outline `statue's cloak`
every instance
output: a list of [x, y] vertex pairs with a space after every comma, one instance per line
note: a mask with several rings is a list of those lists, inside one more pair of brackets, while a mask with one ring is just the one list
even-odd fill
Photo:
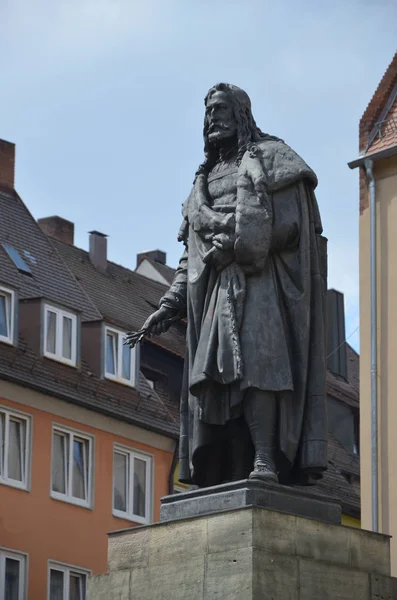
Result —
[[[176, 306], [188, 319], [187, 346], [181, 402], [181, 423], [179, 480], [208, 486], [207, 473], [212, 462], [217, 460], [221, 427], [243, 413], [241, 407], [244, 390], [252, 387], [275, 392], [278, 404], [278, 461], [280, 481], [284, 483], [308, 483], [318, 478], [327, 467], [327, 446], [325, 332], [325, 305], [327, 284], [326, 245], [314, 191], [317, 181], [315, 174], [295, 152], [280, 140], [265, 139], [249, 146], [236, 173], [237, 187], [236, 207], [232, 215], [217, 212], [203, 198], [203, 180], [199, 177], [183, 209], [185, 227], [188, 231], [185, 251], [171, 287], [161, 302]], [[234, 236], [234, 246], [222, 267], [211, 259], [211, 234], [221, 232]]]

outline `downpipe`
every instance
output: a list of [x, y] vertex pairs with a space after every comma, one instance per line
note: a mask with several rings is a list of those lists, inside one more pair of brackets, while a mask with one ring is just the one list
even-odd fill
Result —
[[376, 194], [375, 181], [373, 173], [373, 160], [367, 159], [364, 164], [369, 184], [370, 232], [370, 345], [371, 367], [371, 485], [372, 507], [372, 529], [375, 533], [379, 531], [379, 522], [378, 517], [379, 513], [378, 502], [378, 410], [377, 377], [378, 368], [377, 359], [377, 247], [376, 242], [377, 238], [376, 217]]

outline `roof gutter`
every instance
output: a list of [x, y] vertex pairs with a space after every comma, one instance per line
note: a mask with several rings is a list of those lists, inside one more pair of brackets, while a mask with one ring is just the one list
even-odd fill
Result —
[[379, 531], [379, 504], [378, 481], [378, 400], [377, 377], [378, 367], [377, 358], [377, 254], [376, 235], [377, 231], [376, 214], [376, 186], [373, 172], [374, 162], [397, 154], [397, 144], [395, 146], [367, 155], [361, 157], [349, 163], [348, 166], [352, 169], [359, 167], [363, 167], [366, 172], [369, 184], [370, 202], [369, 201], [370, 215], [370, 333], [371, 377], [371, 486], [372, 508], [372, 529], [375, 533]]
[[348, 163], [349, 169], [354, 169], [358, 167], [365, 167], [365, 161], [370, 160], [374, 162], [380, 160], [388, 158], [397, 154], [397, 144], [391, 147], [369, 154], [363, 155], [357, 159]]
[[85, 402], [78, 399], [67, 394], [49, 389], [42, 385], [24, 380], [24, 379], [2, 371], [0, 374], [1, 379], [17, 385], [23, 386], [51, 397], [59, 399], [68, 403], [76, 405], [91, 411], [97, 412], [101, 414], [142, 428], [152, 432], [174, 440], [177, 442], [179, 438], [179, 433], [166, 432], [159, 427], [149, 425], [141, 422], [136, 419], [126, 417], [111, 410], [107, 410], [96, 406], [90, 406]]

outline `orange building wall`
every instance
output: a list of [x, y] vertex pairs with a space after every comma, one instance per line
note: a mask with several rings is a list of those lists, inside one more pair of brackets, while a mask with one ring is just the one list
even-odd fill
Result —
[[[31, 407], [0, 398], [0, 404], [28, 413], [32, 416], [33, 449], [31, 463], [31, 480], [30, 493], [0, 484], [0, 546], [28, 553], [29, 557], [29, 598], [36, 600], [47, 598], [47, 580], [48, 560], [53, 560], [92, 570], [93, 574], [105, 572], [107, 568], [107, 532], [133, 526], [133, 522], [112, 517], [112, 488], [113, 446], [114, 442], [149, 453], [153, 456], [154, 492], [153, 499], [154, 521], [159, 521], [160, 498], [168, 493], [168, 479], [172, 461], [172, 452], [161, 450], [65, 419]], [[94, 454], [93, 509], [83, 508], [50, 498], [52, 426], [54, 422], [94, 435]]]

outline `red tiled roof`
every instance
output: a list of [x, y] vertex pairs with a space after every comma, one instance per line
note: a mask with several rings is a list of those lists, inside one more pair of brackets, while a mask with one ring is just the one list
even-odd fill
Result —
[[370, 134], [373, 128], [380, 118], [381, 113], [397, 83], [397, 51], [393, 58], [379, 84], [360, 121], [359, 130], [359, 148], [360, 152], [367, 151], [367, 146]]
[[367, 154], [370, 155], [373, 153], [381, 151], [391, 147], [397, 145], [397, 96], [385, 120], [378, 124], [378, 132], [374, 140], [370, 146]]

